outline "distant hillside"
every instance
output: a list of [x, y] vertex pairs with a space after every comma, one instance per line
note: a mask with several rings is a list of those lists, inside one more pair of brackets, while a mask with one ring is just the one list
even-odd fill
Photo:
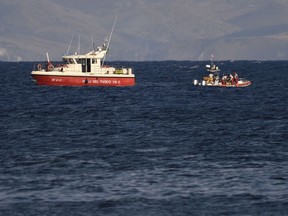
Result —
[[81, 52], [88, 52], [92, 45], [92, 40], [99, 45], [110, 33], [115, 16], [119, 16], [112, 39], [108, 60], [132, 60], [136, 61], [155, 60], [208, 60], [212, 52], [218, 60], [247, 60], [251, 59], [262, 60], [288, 60], [288, 0], [255, 0], [245, 1], [223, 0], [180, 0], [176, 1], [168, 0], [160, 0], [155, 2], [143, 0], [102, 1], [80, 0], [0, 0], [0, 60], [9, 61], [34, 61], [45, 60], [45, 52], [49, 52], [50, 58], [58, 61], [66, 52], [73, 34], [74, 38], [71, 51], [75, 52], [78, 46], [79, 34], [81, 41], [80, 46]]

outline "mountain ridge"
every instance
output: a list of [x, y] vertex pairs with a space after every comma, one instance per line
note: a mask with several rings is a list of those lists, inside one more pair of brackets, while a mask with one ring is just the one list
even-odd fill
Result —
[[71, 50], [77, 50], [79, 36], [81, 40], [81, 53], [89, 52], [93, 40], [96, 45], [101, 45], [105, 37], [109, 36], [116, 15], [118, 19], [112, 38], [108, 60], [148, 61], [153, 60], [209, 60], [212, 53], [219, 60], [288, 60], [288, 22], [286, 18], [288, 13], [288, 0], [252, 0], [248, 2], [237, 2], [229, 0], [209, 0], [205, 1], [195, 0], [180, 0], [176, 2], [171, 0], [165, 0], [154, 2], [146, 2], [142, 0], [123, 0], [115, 2], [111, 0], [98, 3], [91, 0], [84, 0], [80, 2], [75, 0], [28, 0], [24, 2], [19, 0], [12, 0], [8, 1], [0, 0], [0, 16], [1, 20], [0, 27], [0, 61], [41, 61], [48, 51], [51, 59], [58, 60], [66, 53], [71, 37], [75, 35]]

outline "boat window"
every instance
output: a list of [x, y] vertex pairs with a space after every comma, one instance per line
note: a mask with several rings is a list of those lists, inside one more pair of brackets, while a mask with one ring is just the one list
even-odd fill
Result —
[[92, 59], [92, 64], [97, 64], [97, 59]]
[[82, 64], [82, 63], [81, 59], [76, 59], [77, 64]]
[[82, 63], [81, 66], [82, 64], [82, 72], [86, 72], [84, 73], [88, 72], [91, 72], [91, 59], [81, 59]]
[[63, 59], [64, 64], [69, 64], [69, 63], [68, 59]]
[[71, 64], [75, 64], [74, 60], [71, 58], [69, 60], [70, 65]]

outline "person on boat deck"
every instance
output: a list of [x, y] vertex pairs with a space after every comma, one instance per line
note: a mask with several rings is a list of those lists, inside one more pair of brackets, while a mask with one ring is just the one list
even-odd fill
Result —
[[232, 74], [230, 74], [230, 81], [233, 86], [234, 84], [234, 78]]
[[234, 74], [235, 84], [239, 83], [238, 82], [238, 75], [235, 71]]
[[219, 81], [219, 76], [217, 75], [215, 76], [214, 77], [214, 84], [218, 85]]
[[213, 74], [209, 74], [209, 78], [208, 83], [211, 83], [212, 85], [213, 81], [213, 77], [214, 75]]
[[222, 84], [226, 84], [227, 79], [227, 75], [223, 75], [221, 82], [222, 80]]

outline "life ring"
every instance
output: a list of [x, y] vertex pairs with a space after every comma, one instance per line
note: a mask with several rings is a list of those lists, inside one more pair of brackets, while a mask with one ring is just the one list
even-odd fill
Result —
[[47, 71], [53, 71], [54, 70], [54, 66], [51, 64], [49, 64], [47, 69], [49, 70]]
[[42, 69], [42, 65], [40, 64], [37, 65], [38, 71], [41, 71]]

